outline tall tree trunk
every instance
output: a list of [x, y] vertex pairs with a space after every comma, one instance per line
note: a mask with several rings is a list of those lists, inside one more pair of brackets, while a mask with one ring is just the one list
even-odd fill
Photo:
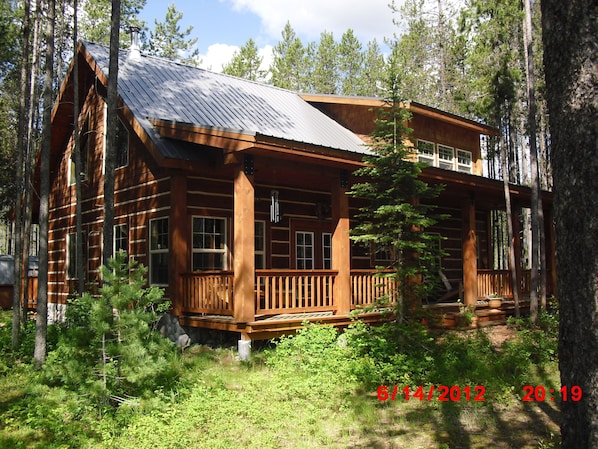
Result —
[[[534, 64], [532, 44], [532, 21], [531, 0], [524, 0], [524, 49], [526, 68], [528, 111], [528, 132], [530, 152], [531, 186], [531, 229], [532, 243], [531, 247], [532, 257], [530, 285], [530, 316], [533, 323], [537, 322], [538, 306], [540, 255], [540, 227], [544, 224], [539, 221], [539, 211], [542, 207], [540, 192], [539, 170], [538, 165], [536, 113], [535, 90]], [[544, 296], [543, 301], [545, 306], [546, 300]]]
[[503, 179], [506, 214], [506, 221], [509, 246], [508, 255], [508, 264], [511, 274], [513, 296], [514, 302], [515, 314], [516, 318], [520, 316], [519, 285], [518, 271], [516, 265], [515, 248], [514, 239], [520, 236], [514, 236], [512, 217], [512, 209], [508, 177], [507, 158], [507, 154], [504, 136], [501, 132], [500, 143], [500, 147], [502, 156], [503, 172]]
[[23, 271], [22, 276], [24, 280], [23, 289], [23, 322], [26, 326], [28, 320], [28, 310], [29, 286], [28, 282], [29, 272], [29, 262], [32, 222], [33, 190], [32, 183], [37, 155], [39, 131], [38, 127], [39, 119], [39, 111], [40, 91], [39, 86], [41, 67], [40, 57], [41, 39], [41, 0], [37, 0], [32, 16], [34, 20], [33, 24], [32, 61], [30, 69], [29, 102], [27, 133], [27, 150], [24, 171], [24, 202], [22, 239], [23, 243]]
[[73, 59], [73, 101], [74, 105], [73, 110], [73, 131], [75, 138], [74, 143], [75, 167], [76, 179], [75, 183], [76, 199], [76, 233], [77, 237], [76, 256], [77, 292], [80, 296], [85, 288], [85, 272], [83, 248], [82, 204], [82, 189], [81, 170], [82, 166], [81, 143], [82, 139], [79, 136], [80, 129], [79, 124], [80, 109], [79, 86], [78, 32], [78, 1], [73, 0], [73, 50], [74, 54]]
[[116, 153], [118, 120], [117, 109], [118, 93], [117, 89], [118, 75], [118, 64], [120, 20], [120, 0], [112, 0], [109, 72], [107, 91], [107, 103], [105, 173], [104, 188], [104, 212], [103, 235], [103, 264], [107, 266], [109, 261], [113, 254], [114, 193], [114, 178]]
[[559, 364], [562, 386], [570, 391], [576, 386], [583, 390], [581, 401], [563, 400], [561, 404], [561, 425], [562, 449], [594, 449], [598, 447], [598, 336], [598, 121], [598, 12], [595, 0], [541, 0], [542, 14], [544, 58], [551, 137], [555, 200], [554, 204], [557, 242], [557, 257], [558, 297], [560, 304]]
[[22, 223], [24, 166], [28, 147], [27, 138], [27, 116], [29, 109], [29, 79], [30, 29], [30, 1], [26, 0], [24, 4], [24, 12], [22, 28], [22, 51], [23, 57], [21, 63], [20, 83], [21, 87], [19, 111], [17, 153], [16, 194], [14, 226], [14, 240], [15, 244], [14, 259], [13, 317], [12, 322], [12, 347], [17, 349], [19, 342], [21, 321], [22, 265], [23, 244], [22, 239], [23, 224]]
[[48, 285], [48, 225], [49, 203], [49, 178], [51, 138], [51, 117], [53, 102], [54, 50], [55, 6], [55, 0], [47, 0], [46, 27], [46, 41], [45, 72], [43, 102], [43, 121], [40, 166], [40, 197], [39, 220], [39, 269], [35, 344], [34, 353], [34, 359], [37, 366], [41, 366], [45, 362], [46, 352]]

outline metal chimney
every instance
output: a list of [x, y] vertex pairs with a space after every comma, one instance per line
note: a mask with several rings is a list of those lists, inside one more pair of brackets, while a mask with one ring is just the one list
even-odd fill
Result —
[[140, 44], [139, 37], [140, 27], [136, 26], [130, 26], [129, 31], [131, 35], [131, 44], [129, 50], [128, 60], [139, 60], [141, 56]]

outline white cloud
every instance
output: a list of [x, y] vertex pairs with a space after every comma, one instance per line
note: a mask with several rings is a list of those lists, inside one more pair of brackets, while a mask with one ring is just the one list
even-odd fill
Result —
[[219, 43], [209, 45], [206, 54], [200, 54], [199, 57], [201, 61], [200, 67], [216, 72], [221, 72], [223, 65], [230, 61], [235, 52], [239, 50], [238, 46]]
[[354, 31], [357, 37], [363, 41], [369, 41], [376, 38], [380, 44], [385, 37], [391, 37], [396, 30], [388, 0], [242, 0], [229, 0], [232, 4], [234, 9], [238, 11], [249, 11], [260, 17], [264, 33], [275, 39], [279, 39], [281, 32], [288, 20], [297, 34], [309, 40], [319, 40], [319, 36], [322, 31], [332, 32], [337, 40], [349, 27]]

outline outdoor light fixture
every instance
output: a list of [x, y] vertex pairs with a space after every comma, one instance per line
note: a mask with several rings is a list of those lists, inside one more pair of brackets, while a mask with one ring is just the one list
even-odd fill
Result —
[[278, 197], [279, 193], [277, 190], [272, 190], [270, 193], [270, 221], [273, 223], [277, 223], [281, 221], [281, 217], [280, 210], [279, 201]]

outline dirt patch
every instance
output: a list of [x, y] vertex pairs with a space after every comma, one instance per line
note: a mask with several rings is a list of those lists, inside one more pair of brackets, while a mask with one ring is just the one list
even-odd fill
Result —
[[490, 326], [483, 329], [483, 330], [488, 336], [490, 340], [495, 347], [499, 347], [507, 340], [514, 338], [517, 334], [517, 330], [513, 327], [506, 325], [498, 325], [494, 326]]

